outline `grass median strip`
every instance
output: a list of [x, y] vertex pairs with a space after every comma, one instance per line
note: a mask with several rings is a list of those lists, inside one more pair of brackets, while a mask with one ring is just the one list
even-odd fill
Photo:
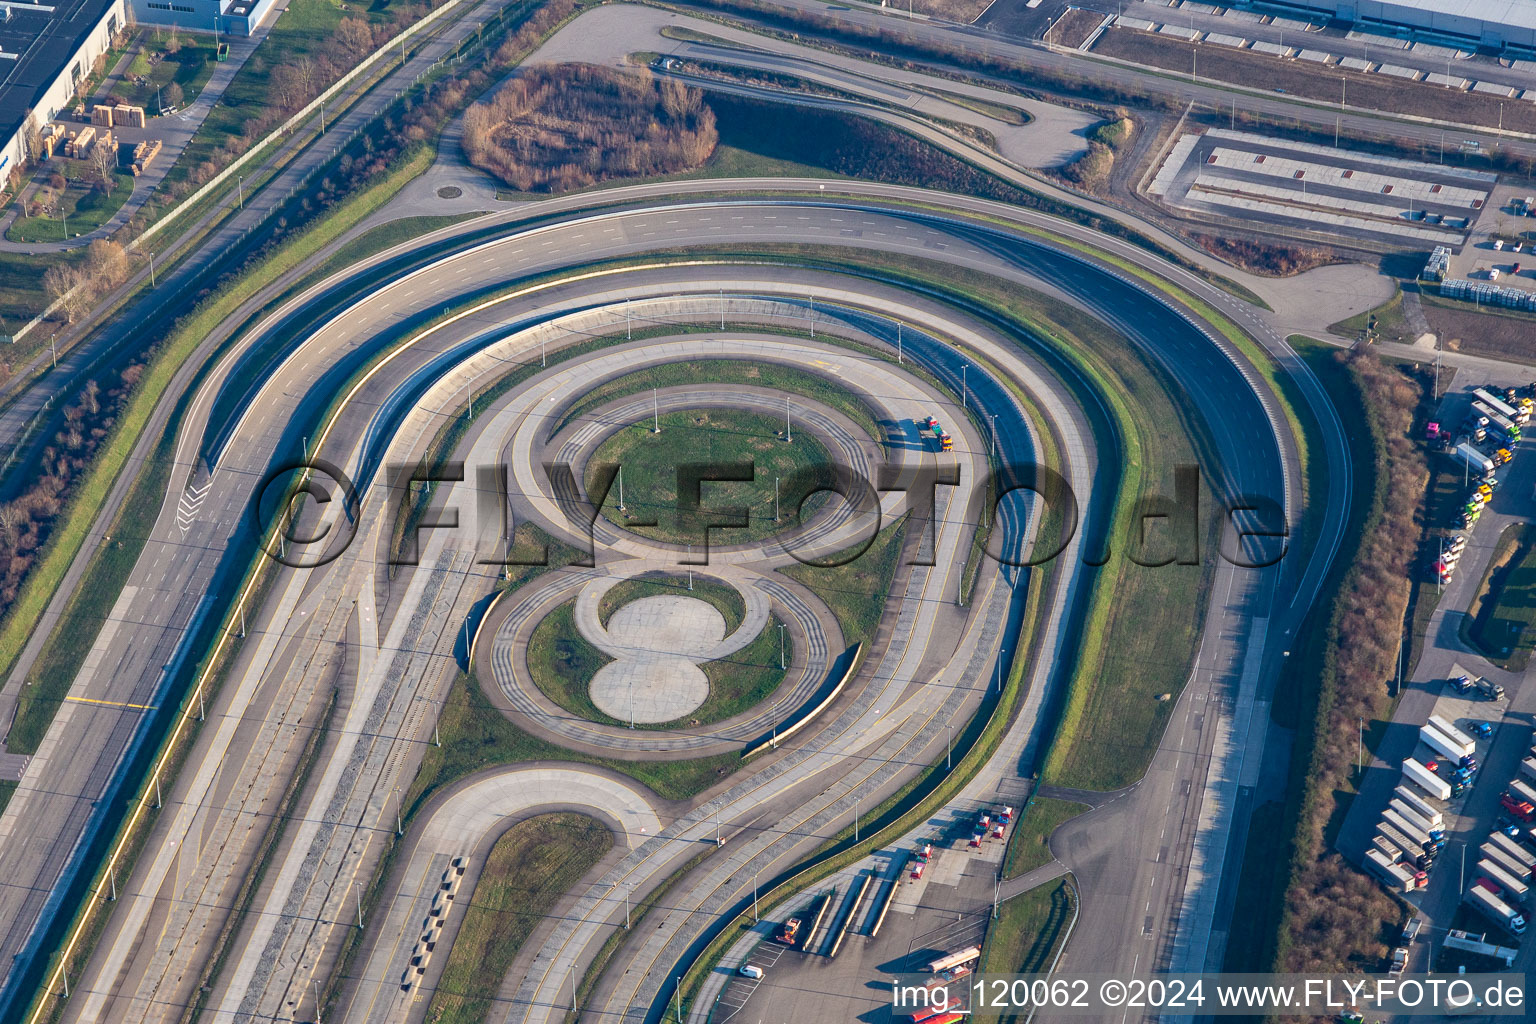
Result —
[[1062, 825], [1088, 810], [1088, 806], [1080, 803], [1045, 797], [1034, 797], [1022, 808], [1010, 843], [1003, 873], [1004, 878], [1015, 878], [1054, 860], [1049, 847], [1049, 837]]
[[482, 868], [427, 1011], [427, 1019], [437, 1024], [477, 1024], [487, 1018], [505, 975], [523, 945], [543, 918], [552, 912], [559, 901], [613, 846], [613, 835], [605, 825], [588, 815], [565, 812], [534, 816], [513, 825], [495, 843]]

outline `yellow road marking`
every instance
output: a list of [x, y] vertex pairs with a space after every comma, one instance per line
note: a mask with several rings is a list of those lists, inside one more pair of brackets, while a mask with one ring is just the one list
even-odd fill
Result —
[[115, 706], [143, 710], [154, 710], [156, 706], [95, 699], [66, 696], [64, 701], [101, 705]]

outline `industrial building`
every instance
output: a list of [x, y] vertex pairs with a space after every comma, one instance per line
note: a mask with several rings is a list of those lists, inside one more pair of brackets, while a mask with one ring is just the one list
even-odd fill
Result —
[[1536, 0], [1256, 0], [1248, 6], [1303, 13], [1312, 16], [1320, 16], [1396, 35], [1412, 36], [1498, 50], [1512, 49], [1536, 53]]
[[23, 126], [30, 113], [41, 126], [67, 107], [96, 60], [109, 50], [112, 38], [129, 22], [126, 0], [79, 0], [67, 6], [4, 4], [0, 10], [0, 102], [0, 181], [8, 180], [25, 159]]
[[252, 34], [271, 13], [277, 0], [129, 0], [135, 21], [145, 25], [176, 26], [185, 30], [219, 33], [223, 35], [246, 36]]
[[114, 36], [131, 24], [176, 26], [184, 30], [242, 36], [252, 34], [264, 20], [275, 16], [275, 0], [74, 0], [69, 4], [0, 2], [0, 183], [9, 179], [26, 158], [24, 125], [29, 115], [41, 126], [55, 119], [80, 98], [75, 94], [99, 57], [109, 51]]

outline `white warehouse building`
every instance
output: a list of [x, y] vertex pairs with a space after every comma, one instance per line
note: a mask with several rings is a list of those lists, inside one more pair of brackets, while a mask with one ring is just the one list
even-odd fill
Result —
[[1458, 41], [1467, 45], [1498, 49], [1512, 48], [1536, 52], [1536, 0], [1256, 0], [1251, 6], [1282, 9], [1330, 18], [1392, 33]]

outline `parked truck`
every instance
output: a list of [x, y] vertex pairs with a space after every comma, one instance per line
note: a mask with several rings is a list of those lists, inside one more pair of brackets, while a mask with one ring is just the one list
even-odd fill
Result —
[[1484, 858], [1478, 862], [1478, 870], [1498, 885], [1502, 890], [1506, 899], [1524, 908], [1527, 904], [1529, 891], [1527, 885], [1509, 872], [1500, 864]]
[[1521, 437], [1520, 426], [1512, 419], [1500, 413], [1482, 401], [1474, 401], [1472, 407], [1474, 411], [1474, 416], [1484, 421], [1482, 425], [1500, 444], [1512, 444], [1518, 442]]
[[1436, 836], [1412, 824], [1392, 809], [1388, 808], [1383, 814], [1383, 820], [1409, 838], [1417, 848], [1427, 850], [1438, 849], [1446, 843], [1443, 835]]
[[1479, 388], [1474, 390], [1473, 397], [1474, 401], [1480, 401], [1517, 424], [1522, 425], [1528, 421], [1530, 417], [1529, 409], [1522, 404], [1512, 405], [1497, 395], [1489, 388]]
[[1521, 762], [1520, 769], [1521, 773], [1529, 779], [1536, 780], [1536, 756], [1528, 756]]
[[1452, 450], [1452, 458], [1465, 467], [1478, 479], [1486, 479], [1493, 475], [1495, 467], [1491, 459], [1484, 455], [1470, 443], [1464, 442]]
[[1378, 850], [1392, 862], [1397, 863], [1403, 859], [1403, 850], [1383, 835], [1377, 833], [1372, 840], [1372, 846]]
[[1475, 747], [1474, 739], [1443, 716], [1436, 714], [1429, 717], [1428, 724], [1453, 742], [1464, 745], [1470, 749]]
[[1488, 840], [1479, 849], [1480, 855], [1485, 859], [1498, 864], [1506, 871], [1515, 877], [1529, 880], [1529, 871], [1492, 842]]
[[1463, 897], [1465, 902], [1482, 913], [1495, 923], [1517, 935], [1523, 934], [1526, 926], [1523, 916], [1511, 908], [1499, 897], [1480, 884], [1474, 884]]
[[1386, 841], [1398, 851], [1398, 860], [1404, 860], [1421, 867], [1428, 867], [1428, 861], [1433, 860], [1433, 854], [1425, 854], [1414, 841], [1383, 821], [1377, 821], [1375, 838]]
[[1524, 867], [1524, 876], [1529, 878], [1536, 869], [1536, 856], [1510, 836], [1501, 831], [1496, 831], [1490, 835], [1490, 841], [1504, 851], [1517, 863]]
[[1412, 808], [1427, 820], [1439, 825], [1442, 820], [1441, 811], [1423, 796], [1416, 792], [1414, 787], [1405, 783], [1398, 786], [1394, 792], [1394, 796]]
[[1413, 757], [1402, 761], [1401, 768], [1404, 776], [1434, 798], [1444, 801], [1451, 799], [1451, 787], [1446, 781], [1441, 779]]
[[1517, 778], [1511, 780], [1508, 787], [1511, 794], [1521, 801], [1536, 805], [1536, 788], [1522, 780]]
[[1432, 839], [1442, 838], [1444, 834], [1443, 824], [1431, 821], [1420, 816], [1400, 800], [1394, 799], [1388, 804], [1388, 809], [1401, 817], [1418, 830], [1429, 834]]
[[1438, 753], [1448, 758], [1454, 763], [1459, 764], [1462, 758], [1475, 755], [1475, 746], [1472, 742], [1458, 743], [1445, 736], [1432, 726], [1427, 724], [1420, 727], [1420, 740]]
[[1366, 860], [1368, 869], [1389, 887], [1398, 892], [1410, 893], [1428, 883], [1424, 872], [1410, 870], [1402, 865], [1393, 863], [1378, 850], [1373, 848], [1367, 851]]
[[1504, 699], [1505, 691], [1501, 684], [1480, 676], [1476, 681], [1476, 686], [1486, 699], [1495, 701]]

